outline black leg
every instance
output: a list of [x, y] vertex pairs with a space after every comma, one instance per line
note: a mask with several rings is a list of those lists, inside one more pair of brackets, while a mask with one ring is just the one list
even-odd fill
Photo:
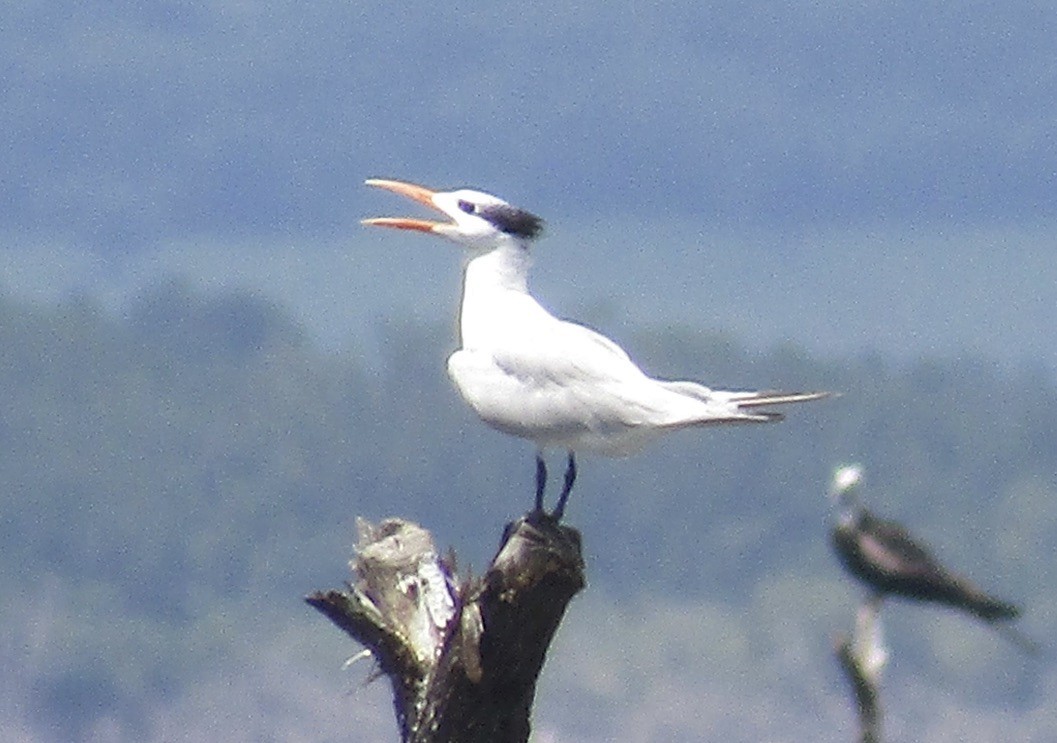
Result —
[[560, 521], [563, 515], [567, 500], [575, 481], [577, 472], [574, 455], [571, 450], [568, 455], [568, 460], [567, 467], [565, 472], [563, 488], [561, 492], [556, 506], [552, 515], [555, 520]]
[[547, 469], [541, 453], [537, 451], [536, 460], [536, 483], [535, 510], [539, 512], [543, 512], [543, 499], [547, 476]]

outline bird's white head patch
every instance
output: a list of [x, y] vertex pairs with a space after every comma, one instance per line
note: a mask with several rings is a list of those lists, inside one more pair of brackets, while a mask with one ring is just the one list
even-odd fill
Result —
[[832, 481], [833, 489], [835, 493], [841, 493], [857, 486], [861, 483], [863, 475], [862, 467], [858, 465], [844, 465], [837, 468], [834, 473]]

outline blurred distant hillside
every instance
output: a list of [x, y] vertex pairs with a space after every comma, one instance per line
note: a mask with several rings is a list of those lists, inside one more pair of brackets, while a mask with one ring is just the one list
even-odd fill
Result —
[[[503, 523], [531, 505], [531, 447], [486, 429], [467, 412], [445, 379], [443, 361], [452, 344], [449, 323], [395, 322], [380, 326], [382, 362], [320, 350], [280, 304], [253, 293], [206, 293], [172, 282], [145, 292], [119, 316], [87, 299], [41, 304], [0, 297], [0, 509], [2, 612], [10, 636], [0, 646], [0, 722], [20, 740], [295, 740], [395, 740], [385, 689], [356, 691], [366, 667], [344, 672], [339, 663], [356, 651], [299, 601], [302, 594], [343, 581], [355, 515], [417, 519], [478, 570], [490, 559]], [[979, 359], [894, 361], [877, 355], [821, 361], [792, 346], [750, 353], [735, 339], [681, 327], [642, 326], [620, 339], [651, 373], [725, 386], [832, 389], [844, 396], [792, 411], [782, 425], [685, 432], [627, 461], [585, 458], [567, 519], [584, 533], [590, 588], [574, 603], [542, 680], [535, 728], [544, 740], [666, 740], [677, 733], [696, 740], [851, 740], [853, 719], [829, 652], [833, 634], [849, 629], [858, 597], [828, 553], [826, 484], [833, 465], [853, 459], [866, 465], [868, 503], [925, 535], [941, 555], [984, 585], [1027, 606], [1026, 631], [1046, 641], [1057, 635], [1057, 389], [1050, 375], [1031, 368], [1002, 369]], [[955, 616], [895, 604], [886, 611], [892, 654], [886, 703], [892, 740], [994, 740], [999, 728], [1012, 740], [1042, 740], [1057, 727], [1057, 665], [1025, 660], [993, 633]]]

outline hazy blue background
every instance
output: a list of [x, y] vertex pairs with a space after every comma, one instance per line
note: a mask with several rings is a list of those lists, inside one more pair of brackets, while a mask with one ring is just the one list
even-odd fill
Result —
[[476, 185], [549, 218], [550, 238], [541, 249], [539, 292], [569, 314], [601, 302], [618, 314], [685, 319], [735, 331], [749, 343], [789, 339], [823, 351], [876, 347], [895, 353], [978, 349], [998, 358], [1057, 360], [1049, 334], [1057, 319], [1057, 263], [1053, 259], [1057, 174], [1057, 12], [1048, 3], [961, 3], [954, 7], [915, 3], [472, 3], [460, 4], [85, 2], [69, 8], [30, 2], [3, 9], [3, 178], [0, 182], [0, 223], [9, 291], [46, 293], [72, 288], [119, 298], [172, 270], [212, 284], [250, 284], [291, 303], [329, 344], [357, 341], [364, 318], [405, 311], [450, 313], [457, 284], [455, 262], [442, 246], [364, 233], [359, 218], [404, 207], [361, 186], [365, 176], [400, 177], [438, 186]]
[[[804, 348], [820, 364], [856, 365], [866, 352], [897, 366], [974, 358], [1005, 368], [1026, 395], [1033, 383], [1049, 401], [1057, 362], [1057, 239], [1057, 11], [1049, 3], [639, 3], [589, 2], [389, 4], [323, 1], [314, 3], [24, 2], [0, 9], [0, 292], [66, 319], [73, 295], [136, 327], [156, 327], [141, 298], [175, 276], [208, 293], [247, 289], [288, 309], [309, 340], [373, 378], [372, 395], [400, 396], [378, 379], [412, 358], [419, 366], [399, 378], [445, 385], [442, 370], [458, 293], [458, 257], [440, 242], [360, 228], [360, 217], [408, 213], [400, 199], [362, 187], [366, 176], [400, 177], [439, 187], [471, 185], [496, 193], [547, 218], [534, 287], [550, 307], [590, 321], [623, 342], [652, 370], [727, 383], [770, 383], [750, 364], [722, 371], [651, 344], [649, 329], [677, 325], [682, 333], [725, 333], [752, 351]], [[390, 733], [384, 689], [344, 697], [340, 637], [293, 610], [274, 621], [285, 631], [245, 641], [243, 703], [216, 704], [232, 681], [219, 670], [165, 688], [165, 701], [139, 711], [145, 725], [128, 734], [122, 714], [83, 724], [97, 740], [169, 739], [195, 721], [197, 738], [296, 740], [306, 719], [338, 737], [354, 714]], [[612, 664], [595, 678], [597, 697], [641, 713], [630, 739], [664, 739], [653, 712], [713, 707], [746, 730], [739, 704], [752, 706], [760, 730], [801, 738], [767, 690], [710, 678], [687, 700], [685, 680], [668, 689], [671, 667], [641, 658], [633, 673], [599, 649]], [[28, 576], [9, 564], [7, 580], [35, 586], [3, 662], [18, 669], [24, 649], [61, 657], [53, 628], [73, 579], [59, 566]], [[505, 490], [528, 452], [461, 417], [456, 428], [422, 429], [507, 453], [495, 469], [473, 475], [480, 491]], [[431, 489], [409, 480], [442, 467], [432, 460], [416, 473], [413, 452], [399, 473], [378, 472], [355, 507], [373, 516], [410, 512], [396, 493]], [[912, 386], [925, 410], [942, 389], [942, 416], [1002, 389], [1005, 378], [980, 380], [971, 365], [954, 367], [940, 387]], [[541, 729], [559, 740], [576, 740], [576, 711], [560, 708], [568, 672], [559, 669], [542, 686]], [[25, 740], [48, 739], [31, 692], [11, 681], [1, 713]], [[1007, 687], [997, 701], [928, 740], [1023, 719], [1001, 707], [1016, 694]], [[1046, 741], [1057, 678], [1051, 669], [1019, 709], [1036, 710], [1027, 725]], [[586, 616], [601, 616], [624, 588], [605, 568], [619, 559], [597, 553], [599, 592], [584, 602]], [[814, 690], [803, 706], [819, 719], [844, 720], [846, 699], [838, 686]], [[312, 564], [341, 563], [352, 524], [329, 522]], [[838, 453], [869, 454], [819, 446], [801, 488], [813, 495]], [[905, 705], [962, 707], [964, 696], [919, 693], [914, 681], [901, 686]], [[203, 638], [237, 635], [226, 622], [185, 609]], [[324, 664], [287, 681], [316, 632], [330, 650], [308, 649]], [[208, 301], [177, 298], [172, 303], [211, 331]], [[685, 658], [706, 642], [686, 619], [675, 656]], [[337, 584], [342, 576], [313, 573], [285, 586], [292, 592]], [[624, 674], [665, 698], [650, 705], [612, 679]], [[793, 642], [775, 666], [794, 679], [805, 650]], [[713, 608], [709, 625], [737, 634], [743, 615]], [[266, 708], [283, 720], [258, 734], [245, 722]], [[684, 614], [642, 601], [643, 624]], [[455, 543], [479, 564], [493, 543]], [[1003, 493], [1018, 492], [1018, 472], [993, 474]], [[482, 529], [443, 524], [443, 536], [465, 540]], [[598, 509], [603, 486], [586, 479], [584, 502]], [[917, 740], [921, 721], [904, 717], [896, 734]], [[498, 502], [486, 510], [489, 525], [515, 512]], [[671, 467], [681, 449], [662, 448], [657, 456]], [[626, 480], [643, 462], [612, 465]], [[985, 574], [992, 551], [973, 557]], [[824, 382], [869, 379], [832, 373]], [[73, 398], [56, 400], [57, 407], [79, 410]], [[424, 354], [415, 331], [435, 344]], [[451, 394], [429, 399], [456, 408]], [[15, 522], [30, 519], [14, 500]], [[690, 616], [708, 612], [688, 598]], [[580, 514], [591, 543], [590, 511]], [[802, 531], [819, 528], [803, 513]]]

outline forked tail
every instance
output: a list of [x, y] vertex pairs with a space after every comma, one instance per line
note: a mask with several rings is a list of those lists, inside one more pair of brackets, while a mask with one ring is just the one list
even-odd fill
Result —
[[672, 423], [672, 427], [677, 427], [732, 423], [771, 422], [783, 420], [783, 413], [758, 409], [762, 407], [812, 401], [834, 396], [832, 392], [799, 392], [714, 390], [693, 382], [685, 381], [662, 381], [664, 387], [681, 395], [699, 400], [707, 404], [709, 409], [703, 416], [682, 418]]
[[785, 417], [783, 413], [771, 411], [758, 411], [756, 408], [774, 405], [780, 405], [817, 400], [833, 396], [835, 393], [825, 392], [796, 392], [761, 391], [757, 392], [731, 392], [728, 399], [735, 404], [738, 410], [751, 414], [756, 420], [779, 421]]
[[728, 393], [731, 401], [735, 402], [739, 408], [751, 408], [763, 406], [795, 403], [816, 400], [834, 396], [832, 392], [798, 392], [792, 393], [772, 391], [762, 391], [760, 392], [738, 392]]
[[980, 618], [990, 622], [1001, 621], [1007, 621], [1015, 619], [1020, 615], [1021, 611], [1017, 605], [984, 594], [973, 588], [968, 588], [963, 603], [964, 607]]
[[991, 622], [990, 625], [999, 633], [1023, 652], [1030, 656], [1036, 656], [1041, 654], [1046, 649], [1041, 642], [1030, 637], [1017, 628], [1012, 625], [1000, 622]]

